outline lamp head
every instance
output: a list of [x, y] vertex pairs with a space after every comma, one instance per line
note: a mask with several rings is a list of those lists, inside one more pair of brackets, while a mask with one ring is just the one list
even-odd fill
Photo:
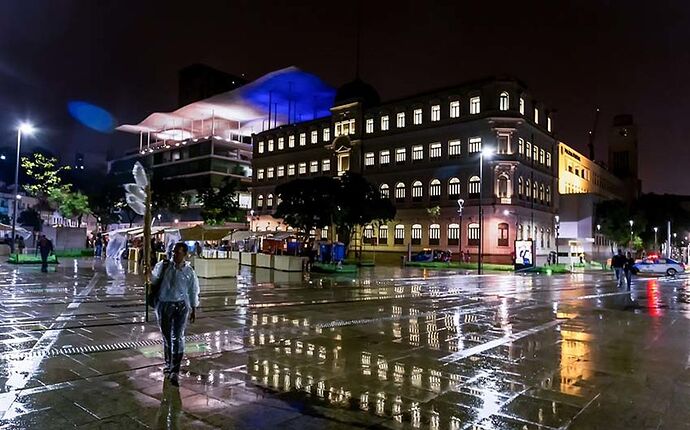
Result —
[[490, 158], [494, 153], [494, 149], [489, 147], [485, 148], [484, 148], [481, 150], [481, 154], [485, 157]]
[[560, 217], [561, 216], [557, 215], [555, 217], [555, 222], [558, 223], [560, 222]]
[[597, 224], [596, 228], [597, 226], [597, 231], [600, 231], [601, 230], [601, 226], [602, 225], [598, 224]]
[[658, 227], [654, 227], [653, 229], [655, 233], [658, 231]]
[[19, 124], [18, 129], [22, 134], [26, 135], [30, 135], [34, 134], [35, 130], [35, 128], [31, 123], [27, 122], [23, 122]]
[[629, 223], [631, 227], [633, 226], [634, 222], [633, 220], [629, 220]]
[[510, 211], [506, 209], [504, 209], [503, 212], [504, 215], [507, 216], [510, 214]]

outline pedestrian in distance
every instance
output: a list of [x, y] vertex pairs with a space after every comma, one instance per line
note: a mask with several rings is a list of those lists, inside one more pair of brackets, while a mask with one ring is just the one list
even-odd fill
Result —
[[103, 245], [103, 241], [100, 232], [96, 237], [94, 243], [94, 256], [98, 258], [100, 258], [102, 254]]
[[163, 337], [165, 362], [164, 373], [173, 386], [179, 386], [179, 371], [184, 352], [184, 338], [187, 321], [195, 322], [196, 309], [199, 305], [199, 284], [197, 276], [190, 264], [186, 260], [188, 253], [188, 246], [181, 242], [174, 245], [172, 261], [165, 260], [157, 263], [152, 272], [152, 280], [154, 291], [154, 305], [159, 326]]
[[22, 236], [17, 235], [16, 243], [17, 245], [18, 252], [19, 254], [23, 254], [25, 249], [25, 242]]
[[612, 257], [611, 265], [614, 270], [615, 275], [618, 287], [622, 286], [624, 278], [624, 268], [626, 263], [626, 259], [623, 254], [621, 249], [618, 249], [617, 254]]
[[52, 242], [46, 236], [42, 234], [39, 239], [36, 250], [36, 253], [40, 253], [42, 263], [41, 270], [43, 272], [47, 272], [48, 263], [47, 261], [49, 256], [54, 253], [54, 248]]
[[630, 252], [627, 252], [625, 259], [624, 270], [625, 277], [627, 288], [629, 291], [631, 288], [631, 280], [633, 272], [633, 267], [635, 263], [635, 261]]

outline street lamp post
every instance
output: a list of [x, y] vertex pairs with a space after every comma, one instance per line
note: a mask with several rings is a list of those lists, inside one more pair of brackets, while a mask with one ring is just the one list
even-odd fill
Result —
[[462, 220], [464, 203], [464, 199], [458, 199], [457, 202], [458, 206], [459, 224], [458, 235], [459, 257], [460, 263], [464, 262], [463, 261], [462, 254], [462, 242], [461, 238], [462, 226]]
[[493, 153], [493, 149], [487, 148], [480, 151], [479, 175], [480, 179], [479, 190], [479, 204], [478, 208], [479, 212], [479, 233], [478, 256], [478, 274], [482, 274], [482, 263], [483, 255], [482, 257], [483, 235], [483, 210], [482, 206], [483, 190], [483, 161], [485, 156], [490, 157]]
[[556, 256], [555, 263], [558, 264], [559, 262], [559, 238], [560, 220], [560, 216], [556, 214], [554, 218], [555, 222], [555, 223], [554, 227], [556, 236]]
[[30, 135], [36, 130], [30, 123], [24, 122], [17, 127], [17, 146], [16, 155], [15, 178], [14, 182], [15, 186], [15, 195], [13, 209], [12, 231], [11, 236], [11, 249], [13, 253], [15, 250], [16, 223], [18, 215], [19, 187], [19, 174], [20, 158], [21, 140], [23, 134]]
[[632, 251], [633, 245], [633, 226], [634, 222], [631, 218], [631, 220], [629, 220], [630, 230], [630, 248]]
[[595, 239], [595, 240], [597, 247], [597, 258], [600, 258], [600, 248], [601, 234], [600, 236], [601, 225], [599, 224], [598, 223], [596, 227], [597, 231], [597, 235]]
[[658, 228], [659, 227], [655, 227], [653, 228], [654, 232], [654, 246], [655, 252], [658, 252], [657, 236]]

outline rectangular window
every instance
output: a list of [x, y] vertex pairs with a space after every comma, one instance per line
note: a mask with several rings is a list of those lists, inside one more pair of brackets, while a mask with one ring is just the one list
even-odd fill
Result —
[[267, 148], [268, 152], [272, 152], [274, 149], [274, 141], [275, 140], [271, 139], [267, 141], [269, 142], [268, 143]]
[[546, 155], [546, 163], [547, 167], [551, 167], [551, 156], [550, 152], [547, 152]]
[[547, 131], [551, 132], [552, 130], [552, 121], [550, 116], [547, 116]]
[[289, 148], [294, 148], [295, 146], [295, 137], [294, 135], [290, 135], [289, 137], [288, 144]]
[[386, 131], [389, 130], [389, 119], [388, 115], [386, 115], [381, 117], [381, 129], [382, 131]]
[[281, 166], [283, 165], [277, 167], [277, 177], [284, 177], [285, 175], [285, 166]]
[[534, 145], [533, 146], [533, 159], [536, 161], [538, 161], [539, 152], [539, 148], [536, 144]]
[[257, 180], [261, 180], [264, 179], [264, 174], [265, 170], [263, 169], [257, 169]]
[[340, 122], [336, 122], [334, 126], [335, 134], [336, 137], [342, 135], [342, 125]]
[[294, 176], [295, 174], [295, 164], [289, 164], [287, 167], [287, 172], [288, 176]]
[[518, 145], [518, 152], [520, 155], [524, 155], [525, 151], [525, 142], [523, 138], [519, 138]]
[[519, 100], [519, 110], [520, 114], [524, 115], [525, 111], [525, 102], [523, 98], [521, 97]]
[[510, 138], [509, 134], [499, 133], [497, 141], [497, 153], [500, 154], [508, 154], [509, 152], [509, 148]]
[[285, 145], [283, 144], [285, 144], [284, 139], [285, 141], [284, 137], [280, 137], [279, 139], [278, 137], [278, 150], [283, 150]]
[[507, 223], [499, 223], [498, 226], [498, 241], [497, 245], [500, 246], [509, 246], [509, 227]]
[[331, 160], [329, 159], [323, 159], [322, 162], [322, 170], [323, 172], [327, 172], [330, 171]]
[[309, 169], [310, 173], [317, 173], [318, 171], [319, 164], [318, 161], [310, 161], [310, 165]]
[[434, 122], [439, 121], [440, 119], [440, 105], [433, 105], [431, 108], [431, 121]]
[[433, 158], [441, 158], [442, 148], [440, 143], [433, 143], [429, 145], [429, 155], [430, 159]]
[[318, 139], [318, 132], [317, 130], [313, 130], [312, 132], [311, 130], [311, 142], [312, 144], [317, 143]]
[[404, 148], [397, 148], [395, 151], [395, 159], [396, 163], [401, 163], [405, 162], [406, 156], [406, 149]]
[[405, 127], [405, 113], [403, 112], [398, 112], [396, 116], [396, 124], [397, 128], [401, 128]]
[[370, 118], [366, 119], [365, 128], [366, 126], [366, 133], [368, 133], [369, 134], [374, 132], [374, 120], [373, 118]]
[[396, 245], [400, 245], [404, 244], [405, 232], [405, 230], [404, 225], [400, 224], [395, 226], [394, 235], [394, 242]]
[[274, 169], [273, 167], [269, 167], [266, 172], [266, 176], [268, 179], [272, 179], [274, 176]]
[[534, 110], [534, 122], [538, 124], [539, 122], [539, 112], [538, 108], [535, 107]]
[[468, 225], [468, 245], [471, 246], [478, 246], [479, 244], [479, 224], [475, 223], [472, 223]]
[[459, 140], [450, 140], [448, 143], [448, 155], [451, 156], [457, 156], [461, 155], [461, 141]]
[[413, 123], [414, 125], [418, 125], [422, 124], [422, 109], [415, 109], [413, 112]]
[[541, 164], [545, 164], [545, 153], [544, 149], [540, 149], [540, 157], [539, 161]]
[[298, 164], [298, 174], [302, 175], [307, 173], [307, 167], [306, 162], [302, 162]]
[[481, 152], [482, 148], [482, 141], [480, 137], [473, 137], [469, 139], [468, 152], [471, 153], [476, 153]]
[[264, 141], [259, 141], [258, 146], [258, 153], [264, 153]]
[[301, 133], [299, 136], [299, 142], [300, 146], [305, 146], [306, 144], [306, 133]]
[[417, 145], [412, 147], [412, 160], [415, 161], [423, 160], [424, 156], [423, 146], [421, 145]]
[[379, 154], [379, 164], [381, 165], [388, 164], [390, 161], [390, 151], [388, 150], [381, 150]]
[[330, 128], [324, 128], [322, 131], [322, 135], [323, 141], [329, 141], [330, 139]]
[[320, 232], [321, 239], [327, 239], [328, 237], [328, 227], [326, 226], [327, 227], [323, 227]]
[[479, 114], [481, 110], [480, 109], [480, 98], [481, 97], [478, 96], [470, 98], [470, 114]]
[[365, 158], [364, 162], [365, 166], [373, 166], [375, 163], [375, 154], [372, 152], [367, 152], [369, 153], [365, 153]]
[[460, 101], [451, 101], [450, 104], [450, 117], [453, 118], [459, 118], [460, 116]]

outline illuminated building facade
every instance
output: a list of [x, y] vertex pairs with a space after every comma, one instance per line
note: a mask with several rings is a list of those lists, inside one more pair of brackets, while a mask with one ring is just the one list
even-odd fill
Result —
[[[485, 262], [511, 263], [515, 239], [533, 239], [538, 262], [542, 263], [555, 244], [554, 227], [555, 200], [557, 188], [557, 142], [553, 135], [551, 113], [541, 103], [534, 100], [523, 83], [517, 80], [492, 78], [383, 103], [374, 89], [358, 79], [339, 88], [329, 116], [272, 128], [255, 135], [253, 159], [253, 207], [258, 215], [252, 224], [253, 229], [269, 231], [289, 228], [271, 216], [278, 203], [274, 187], [290, 180], [324, 175], [337, 176], [349, 171], [361, 173], [393, 201], [397, 209], [396, 219], [379, 226], [364, 226], [362, 236], [355, 239], [352, 245], [361, 249], [402, 253], [429, 248], [468, 252], [475, 262], [479, 243], [479, 222], [478, 213], [480, 186], [484, 211], [483, 252]], [[482, 184], [479, 179], [479, 161], [482, 148], [492, 148], [494, 155], [484, 159]], [[462, 218], [458, 212], [458, 199], [464, 200]], [[325, 229], [316, 235], [332, 239]]]
[[[172, 112], [152, 114], [138, 124], [118, 126], [118, 130], [138, 135], [138, 147], [121, 157], [109, 161], [109, 172], [119, 177], [123, 183], [131, 181], [131, 170], [134, 163], [139, 160], [152, 171], [154, 181], [161, 181], [166, 188], [177, 189], [185, 196], [183, 207], [187, 208], [185, 221], [201, 220], [198, 214], [199, 206], [195, 199], [196, 190], [210, 186], [217, 187], [228, 178], [239, 180], [249, 189], [252, 178], [252, 134], [284, 123], [328, 114], [335, 91], [315, 76], [292, 67], [272, 72], [252, 82], [231, 75], [219, 76], [220, 72], [195, 65], [180, 72], [180, 81], [188, 83], [180, 88], [180, 101], [193, 101]], [[250, 193], [246, 191], [239, 194], [240, 206], [248, 210], [251, 205]], [[230, 90], [198, 100], [202, 96], [230, 87]], [[199, 82], [209, 75], [212, 79], [210, 84]]]

